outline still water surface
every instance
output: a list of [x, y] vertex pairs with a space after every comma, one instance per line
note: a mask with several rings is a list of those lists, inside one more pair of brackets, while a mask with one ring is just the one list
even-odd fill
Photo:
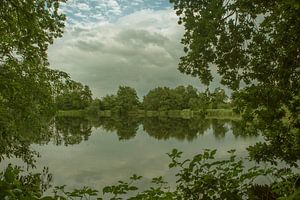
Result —
[[[52, 133], [48, 141], [37, 144], [31, 144], [32, 148], [39, 152], [41, 157], [37, 158], [36, 166], [38, 171], [46, 165], [53, 175], [53, 185], [67, 185], [71, 188], [79, 188], [87, 185], [99, 189], [106, 185], [114, 184], [119, 180], [127, 180], [134, 173], [144, 177], [143, 181], [140, 183], [140, 187], [146, 186], [151, 178], [162, 176], [169, 182], [175, 182], [174, 171], [169, 169], [168, 166], [170, 160], [166, 154], [175, 148], [184, 152], [183, 157], [188, 158], [208, 148], [218, 150], [217, 158], [224, 158], [228, 156], [227, 151], [233, 149], [237, 149], [237, 155], [243, 157], [247, 156], [247, 147], [256, 143], [260, 138], [253, 136], [245, 136], [239, 130], [237, 121], [224, 120], [182, 119], [161, 119], [157, 118], [141, 119], [134, 118], [112, 119], [107, 118], [90, 120], [82, 118], [63, 117], [57, 118], [51, 129]], [[21, 160], [11, 159], [1, 163], [3, 168], [7, 162], [12, 162], [16, 164], [22, 164]]]

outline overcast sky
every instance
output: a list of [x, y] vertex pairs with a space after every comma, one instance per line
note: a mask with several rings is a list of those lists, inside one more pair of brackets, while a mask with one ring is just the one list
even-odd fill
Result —
[[162, 86], [175, 87], [179, 85], [192, 85], [200, 90], [204, 90], [205, 88], [198, 79], [180, 73], [177, 69], [179, 57], [183, 55], [183, 48], [180, 41], [184, 30], [182, 26], [177, 25], [177, 17], [168, 0], [70, 0], [61, 7], [61, 11], [67, 15], [67, 21], [64, 36], [56, 41], [49, 49], [49, 60], [52, 68], [59, 69], [69, 73], [72, 79], [83, 83], [90, 87], [95, 97], [101, 97], [107, 94], [111, 94], [116, 92], [119, 85], [134, 87], [141, 98], [144, 95], [151, 89], [158, 86]]

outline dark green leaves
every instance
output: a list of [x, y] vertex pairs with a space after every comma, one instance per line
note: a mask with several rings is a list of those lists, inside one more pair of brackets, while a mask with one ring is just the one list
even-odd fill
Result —
[[0, 119], [1, 129], [0, 127], [1, 147], [0, 156], [5, 155], [9, 157], [13, 155], [21, 158], [29, 164], [33, 164], [35, 153], [29, 149], [29, 141], [20, 136], [26, 133], [27, 136], [31, 134], [37, 137], [45, 134], [48, 130], [49, 121], [56, 112], [54, 97], [60, 94], [69, 78], [66, 73], [54, 70], [48, 68], [47, 50], [49, 45], [53, 43], [54, 39], [62, 36], [64, 25], [65, 15], [58, 12], [60, 3], [66, 0], [30, 0], [26, 1], [12, 0], [3, 0], [0, 4]]
[[0, 38], [0, 57], [1, 61], [15, 58], [20, 55], [24, 60], [31, 59], [38, 59], [42, 60], [43, 64], [47, 64], [47, 56], [46, 52], [48, 45], [53, 43], [54, 38], [61, 37], [63, 32], [64, 22], [65, 18], [64, 14], [59, 14], [58, 12], [59, 4], [66, 1], [50, 0], [37, 1], [31, 0], [26, 1], [10, 0], [4, 0], [0, 5], [1, 14], [0, 22], [1, 20], [0, 31], [1, 31]]
[[[221, 78], [221, 83], [229, 87], [235, 91], [234, 96], [235, 105], [239, 111], [243, 113], [245, 128], [254, 133], [262, 133], [267, 143], [263, 145], [258, 145], [251, 149], [251, 155], [258, 161], [264, 160], [274, 162], [277, 158], [294, 165], [299, 158], [299, 131], [299, 111], [295, 111], [293, 100], [299, 96], [300, 80], [299, 66], [300, 60], [300, 34], [299, 1], [262, 1], [240, 0], [203, 0], [199, 1], [189, 0], [170, 0], [174, 5], [174, 9], [179, 17], [179, 22], [185, 26], [185, 32], [181, 41], [184, 46], [185, 55], [180, 59], [179, 70], [184, 73], [199, 77], [204, 84], [208, 84], [212, 80], [211, 67], [215, 66]], [[261, 151], [260, 155], [253, 155], [257, 152]]]
[[27, 200], [34, 199], [40, 199], [44, 191], [48, 189], [50, 185], [51, 178], [52, 178], [47, 169], [44, 170], [43, 173], [35, 173], [37, 174], [30, 173], [25, 176], [23, 170], [19, 167], [8, 165], [4, 171], [0, 173], [0, 199], [8, 199], [17, 200], [22, 199]]

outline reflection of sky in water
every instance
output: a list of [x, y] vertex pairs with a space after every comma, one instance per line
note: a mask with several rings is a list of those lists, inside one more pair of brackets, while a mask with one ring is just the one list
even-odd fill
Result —
[[88, 141], [84, 141], [78, 145], [68, 146], [57, 146], [50, 144], [43, 146], [33, 145], [33, 148], [39, 151], [41, 155], [37, 162], [38, 169], [43, 166], [48, 166], [51, 172], [54, 176], [54, 181], [53, 185], [61, 185], [65, 184], [71, 187], [80, 187], [87, 185], [100, 189], [105, 185], [113, 184], [120, 180], [126, 180], [134, 173], [141, 175], [147, 180], [158, 176], [165, 176], [166, 180], [173, 182], [175, 177], [170, 175], [172, 171], [168, 170], [169, 159], [166, 153], [176, 148], [184, 152], [184, 158], [190, 157], [195, 154], [206, 148], [218, 149], [218, 157], [221, 158], [227, 156], [227, 151], [231, 149], [236, 149], [238, 155], [243, 156], [247, 154], [245, 148], [250, 145], [256, 142], [258, 138], [237, 138], [229, 131], [223, 139], [215, 138], [210, 129], [192, 141], [179, 141], [175, 139], [162, 140], [158, 140], [145, 133], [140, 126], [137, 135], [133, 139], [119, 142], [117, 134], [109, 133], [100, 128], [93, 131]]

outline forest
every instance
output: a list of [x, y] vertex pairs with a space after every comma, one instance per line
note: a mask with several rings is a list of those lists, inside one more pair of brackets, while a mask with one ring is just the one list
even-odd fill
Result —
[[[28, 168], [34, 168], [39, 153], [32, 149], [32, 144], [44, 144], [55, 138], [57, 143], [74, 144], [90, 138], [91, 122], [80, 124], [75, 117], [59, 116], [61, 112], [83, 110], [90, 115], [108, 110], [117, 115], [110, 118], [100, 117], [95, 120], [96, 126], [116, 132], [120, 140], [128, 140], [133, 137], [141, 123], [148, 135], [154, 138], [172, 138], [192, 140], [193, 136], [204, 132], [207, 128], [207, 119], [195, 119], [191, 121], [175, 118], [169, 124], [165, 118], [129, 118], [129, 111], [157, 111], [186, 110], [203, 111], [205, 115], [209, 109], [233, 109], [241, 118], [232, 122], [234, 135], [259, 135], [262, 139], [254, 145], [247, 147], [247, 162], [235, 154], [236, 150], [229, 150], [225, 159], [216, 159], [218, 151], [214, 149], [204, 149], [191, 158], [185, 158], [180, 150], [173, 149], [168, 152], [170, 170], [175, 169], [176, 184], [174, 188], [160, 176], [152, 178], [152, 186], [139, 190], [138, 182], [144, 178], [134, 173], [128, 180], [105, 186], [101, 189], [85, 186], [77, 189], [69, 190], [66, 185], [58, 186], [51, 186], [52, 176], [47, 167], [40, 173], [25, 170], [19, 166], [9, 163], [0, 173], [0, 199], [39, 199], [43, 200], [76, 199], [242, 199], [270, 199], [293, 200], [300, 199], [300, 180], [299, 169], [300, 147], [300, 3], [295, 0], [279, 1], [221, 0], [169, 0], [178, 18], [178, 25], [185, 27], [181, 41], [184, 53], [178, 65], [178, 70], [182, 73], [198, 78], [204, 86], [208, 87], [213, 79], [212, 66], [216, 68], [223, 86], [213, 90], [199, 91], [191, 85], [172, 88], [162, 86], [152, 89], [140, 100], [135, 89], [128, 86], [119, 86], [117, 93], [93, 99], [90, 88], [81, 83], [72, 80], [68, 74], [50, 67], [47, 49], [54, 43], [56, 38], [63, 37], [66, 15], [59, 10], [64, 1], [52, 0], [2, 0], [0, 6], [0, 161], [14, 157], [19, 158], [27, 164]], [[217, 136], [222, 137], [226, 131], [226, 126], [210, 119], [211, 126]], [[267, 176], [272, 177], [269, 184], [259, 184], [256, 179]], [[229, 87], [232, 92], [229, 99], [222, 87]], [[245, 166], [248, 161], [254, 162], [253, 167]], [[185, 130], [189, 130], [190, 135], [185, 135]]]
[[88, 86], [69, 89], [66, 90], [55, 99], [57, 109], [64, 111], [70, 111], [81, 110], [89, 113], [93, 113], [97, 114], [98, 111], [110, 111], [115, 114], [120, 115], [125, 115], [131, 112], [138, 111], [160, 111], [181, 110], [188, 109], [198, 111], [204, 111], [207, 109], [229, 109], [233, 107], [223, 88], [216, 88], [213, 92], [207, 91], [202, 93], [192, 86], [188, 86], [179, 86], [174, 89], [166, 87], [158, 87], [150, 91], [144, 96], [142, 101], [140, 101], [135, 89], [128, 86], [120, 86], [116, 94], [107, 95], [98, 100], [98, 98], [92, 99], [92, 95], [88, 87]]

